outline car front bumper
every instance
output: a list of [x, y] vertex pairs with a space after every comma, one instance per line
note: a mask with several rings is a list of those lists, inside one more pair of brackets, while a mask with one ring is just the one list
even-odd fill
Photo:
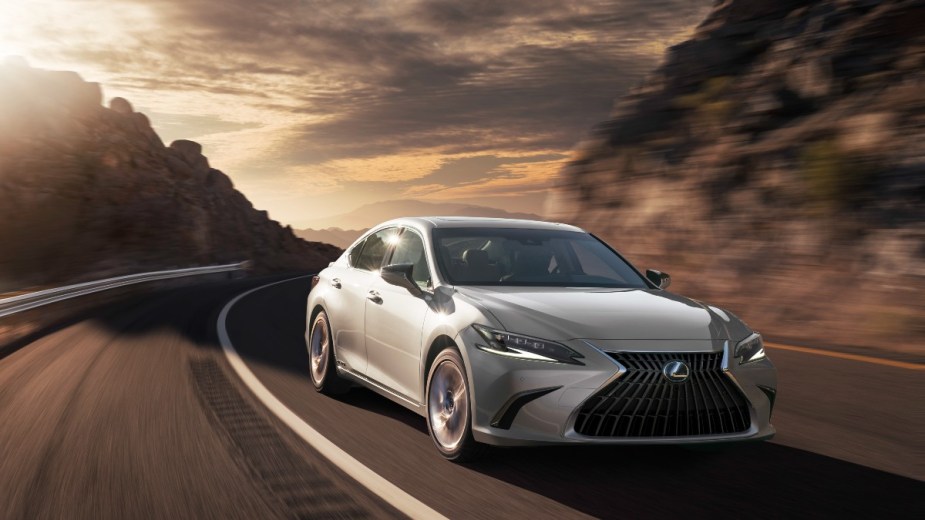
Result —
[[[583, 355], [584, 366], [508, 358], [476, 348], [481, 339], [472, 329], [466, 329], [456, 339], [468, 368], [473, 414], [473, 434], [476, 440], [487, 444], [508, 446], [558, 444], [705, 444], [770, 439], [775, 432], [770, 420], [777, 385], [776, 370], [768, 358], [741, 366], [732, 356], [732, 343], [724, 340], [698, 341], [622, 341], [572, 340], [564, 344]], [[642, 352], [684, 356], [711, 353], [723, 361], [716, 377], [728, 378], [730, 385], [738, 389], [744, 399], [743, 409], [747, 408], [745, 427], [731, 433], [715, 433], [688, 435], [643, 435], [627, 436], [585, 435], [575, 430], [583, 406], [606, 389], [626, 378], [629, 371], [607, 352]], [[647, 403], [644, 394], [639, 401]]]

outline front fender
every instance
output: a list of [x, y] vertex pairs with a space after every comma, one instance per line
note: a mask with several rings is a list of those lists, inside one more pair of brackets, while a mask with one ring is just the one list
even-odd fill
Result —
[[426, 387], [428, 374], [432, 360], [444, 349], [449, 342], [455, 343], [467, 367], [466, 373], [471, 387], [472, 382], [470, 366], [466, 350], [459, 342], [458, 336], [461, 331], [475, 323], [483, 323], [497, 326], [493, 319], [486, 317], [487, 313], [478, 307], [466, 301], [456, 297], [457, 293], [451, 288], [443, 286], [437, 288], [434, 293], [425, 295], [428, 300], [429, 309], [423, 326], [421, 360], [420, 370], [422, 383], [424, 387], [421, 395], [426, 396]]

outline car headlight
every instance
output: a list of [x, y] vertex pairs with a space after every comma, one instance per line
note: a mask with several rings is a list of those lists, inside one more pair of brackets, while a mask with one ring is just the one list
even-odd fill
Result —
[[474, 345], [484, 351], [504, 356], [532, 360], [583, 365], [577, 358], [584, 358], [581, 354], [559, 343], [488, 328], [482, 325], [474, 324], [473, 327], [487, 343]]
[[739, 360], [740, 364], [744, 364], [760, 360], [766, 358], [762, 337], [759, 333], [755, 332], [750, 335], [736, 345], [734, 353], [735, 357]]

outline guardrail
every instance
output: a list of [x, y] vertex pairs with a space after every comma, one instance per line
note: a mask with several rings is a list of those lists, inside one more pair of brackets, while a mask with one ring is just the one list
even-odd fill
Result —
[[0, 318], [20, 312], [69, 299], [128, 285], [183, 277], [231, 272], [246, 269], [249, 263], [245, 261], [240, 263], [212, 266], [178, 269], [126, 275], [107, 279], [42, 290], [0, 300]]

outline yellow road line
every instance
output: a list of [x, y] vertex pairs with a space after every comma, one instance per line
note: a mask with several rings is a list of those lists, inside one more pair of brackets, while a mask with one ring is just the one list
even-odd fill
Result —
[[913, 370], [925, 370], [925, 364], [906, 362], [886, 359], [869, 356], [836, 352], [832, 351], [785, 345], [774, 343], [766, 343], [765, 345], [771, 348], [805, 353], [838, 358], [888, 366]]

